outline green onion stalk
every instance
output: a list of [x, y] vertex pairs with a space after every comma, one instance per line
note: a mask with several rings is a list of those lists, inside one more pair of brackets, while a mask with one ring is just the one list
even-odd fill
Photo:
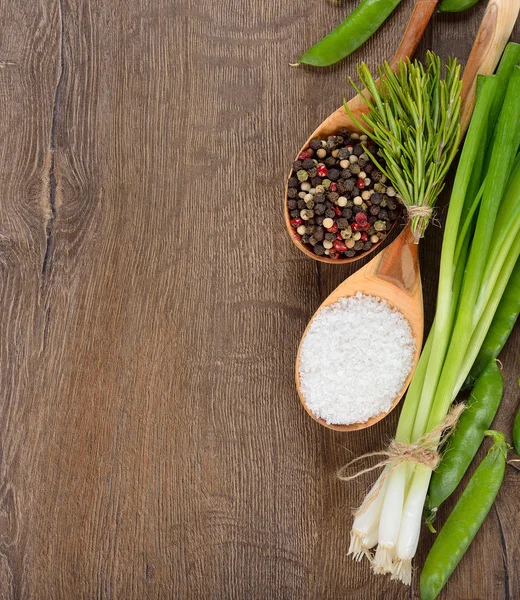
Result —
[[[432, 431], [439, 431], [478, 354], [520, 254], [520, 104], [517, 100], [520, 96], [520, 45], [509, 44], [495, 76], [479, 77], [476, 105], [459, 162], [450, 201], [442, 247], [437, 305], [434, 322], [412, 379], [402, 410], [395, 439], [403, 444], [418, 443]], [[388, 466], [378, 482], [376, 501], [369, 495], [354, 521], [351, 537], [351, 553], [370, 556], [375, 573], [384, 573], [409, 584], [411, 579], [411, 562], [417, 548], [424, 504], [432, 471], [432, 465], [413, 462], [398, 462]], [[366, 532], [377, 531], [377, 543], [374, 535], [358, 535], [361, 530]], [[440, 442], [440, 433], [434, 441], [437, 446]], [[377, 545], [375, 556], [370, 550]], [[483, 160], [483, 148], [488, 158]]]

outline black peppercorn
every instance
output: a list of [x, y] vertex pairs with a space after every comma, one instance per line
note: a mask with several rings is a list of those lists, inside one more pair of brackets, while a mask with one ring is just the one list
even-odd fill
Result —
[[351, 192], [354, 189], [355, 185], [355, 181], [352, 179], [347, 179], [345, 182], [344, 187], [345, 185], [346, 190]]
[[309, 169], [308, 173], [310, 178], [314, 178], [317, 174], [317, 168], [315, 167], [313, 167]]
[[374, 167], [372, 163], [368, 162], [365, 166], [365, 168], [364, 169], [367, 174], [369, 174], [373, 171]]
[[325, 249], [323, 245], [321, 244], [316, 244], [313, 249], [314, 253], [319, 256], [321, 256], [325, 254]]
[[[363, 249], [363, 242], [359, 240], [355, 243], [354, 249], [357, 251], [359, 251]], [[304, 235], [302, 238], [303, 241], [303, 237], [305, 237]]]
[[302, 169], [302, 161], [298, 160], [295, 160], [293, 164], [293, 170], [296, 172]]
[[348, 169], [343, 169], [341, 173], [341, 178], [344, 179], [348, 179], [352, 177], [352, 172]]
[[328, 178], [332, 181], [336, 181], [339, 179], [340, 175], [340, 174], [339, 170], [335, 169], [330, 169], [328, 173]]
[[306, 208], [306, 204], [304, 200], [303, 199], [299, 199], [297, 203], [298, 208], [301, 210], [305, 209]]
[[307, 234], [303, 234], [301, 238], [302, 243], [307, 244], [309, 243], [310, 236]]
[[290, 212], [290, 216], [292, 219], [301, 217], [300, 216], [300, 211], [296, 209], [297, 210], [291, 210]]
[[376, 216], [379, 214], [380, 210], [380, 208], [376, 205], [372, 205], [374, 206], [371, 206], [369, 211], [371, 215]]
[[297, 178], [298, 177], [290, 177], [288, 181], [288, 187], [291, 188], [295, 188], [298, 186], [299, 182]]
[[337, 225], [339, 229], [344, 229], [348, 227], [349, 225], [348, 219], [342, 217], [337, 220]]
[[317, 225], [321, 226], [325, 217], [321, 216], [316, 216], [314, 220]]
[[326, 210], [324, 204], [315, 204], [314, 211], [316, 215], [320, 216], [324, 214]]
[[297, 197], [298, 193], [298, 189], [296, 188], [289, 188], [287, 193], [288, 197], [289, 198], [293, 198]]
[[310, 158], [306, 158], [308, 159], [304, 159], [302, 163], [302, 168], [306, 170], [312, 169], [315, 165], [314, 161]]
[[320, 242], [324, 239], [325, 231], [323, 227], [319, 226], [317, 227], [316, 227], [313, 235], [318, 242]]
[[364, 150], [361, 144], [356, 144], [353, 149], [353, 154], [359, 157], [360, 156], [364, 153]]
[[297, 200], [293, 199], [289, 199], [287, 204], [289, 209], [290, 210], [294, 210], [296, 209], [298, 204]]
[[[381, 194], [377, 193], [375, 193], [370, 197], [370, 201], [371, 201], [373, 205], [377, 205], [381, 203], [382, 199], [383, 199]], [[372, 214], [376, 214], [378, 213], [374, 213]]]
[[380, 171], [376, 170], [374, 170], [373, 172], [372, 170], [371, 176], [372, 182], [376, 183], [380, 181], [382, 177], [382, 173]]
[[363, 246], [363, 250], [366, 251], [370, 250], [372, 246], [372, 243], [370, 241], [366, 241]]
[[[325, 165], [330, 168], [335, 166], [337, 163], [337, 161], [333, 156], [329, 157], [325, 160]], [[330, 170], [329, 173], [328, 177], [330, 180]]]
[[342, 217], [343, 217], [350, 220], [352, 217], [352, 211], [350, 208], [346, 208], [342, 210]]
[[334, 218], [336, 215], [335, 211], [331, 208], [328, 208], [325, 213], [325, 217], [330, 218]]
[[334, 203], [339, 197], [339, 194], [336, 192], [329, 192], [327, 195], [328, 200]]
[[356, 252], [353, 250], [348, 250], [345, 252], [345, 256], [349, 258], [351, 258], [355, 256]]
[[339, 150], [338, 157], [340, 160], [344, 160], [349, 158], [350, 154], [350, 152], [345, 148], [343, 148]]
[[310, 142], [309, 147], [314, 150], [317, 150], [322, 147], [322, 145], [321, 140], [315, 138]]
[[325, 240], [331, 241], [334, 241], [336, 238], [336, 234], [331, 232], [327, 232], [324, 234]]

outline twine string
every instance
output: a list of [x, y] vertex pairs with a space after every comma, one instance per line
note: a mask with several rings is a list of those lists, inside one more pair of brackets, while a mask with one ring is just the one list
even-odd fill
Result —
[[[444, 441], [454, 430], [457, 422], [465, 407], [464, 403], [459, 403], [450, 410], [443, 421], [435, 428], [422, 436], [412, 443], [404, 443], [392, 440], [386, 450], [368, 453], [354, 459], [339, 469], [337, 476], [341, 481], [351, 481], [363, 475], [379, 469], [388, 467], [380, 477], [377, 485], [365, 499], [360, 508], [356, 511], [355, 516], [364, 513], [379, 494], [386, 480], [394, 470], [404, 463], [409, 463], [426, 466], [434, 471], [440, 462], [440, 455], [438, 451], [439, 439], [444, 432]], [[352, 465], [376, 456], [383, 458], [375, 464], [360, 470], [351, 475], [346, 474]]]
[[426, 205], [407, 205], [406, 208], [408, 215], [408, 219], [411, 220], [417, 217], [431, 218], [433, 214], [433, 207]]

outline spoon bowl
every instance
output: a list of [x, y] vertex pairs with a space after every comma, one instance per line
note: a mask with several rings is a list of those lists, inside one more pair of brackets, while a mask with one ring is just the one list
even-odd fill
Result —
[[[307, 326], [299, 346], [296, 362], [296, 386], [301, 402], [308, 413], [317, 421], [328, 428], [339, 431], [352, 431], [369, 427], [384, 418], [397, 405], [407, 389], [418, 361], [422, 346], [424, 323], [422, 289], [418, 256], [418, 248], [409, 223], [397, 238], [386, 248], [368, 263], [344, 281], [324, 300]], [[391, 308], [397, 309], [408, 321], [415, 343], [413, 366], [405, 381], [401, 391], [387, 411], [362, 422], [345, 425], [328, 423], [324, 420], [316, 417], [308, 407], [301, 391], [299, 366], [302, 343], [315, 317], [322, 308], [336, 302], [341, 298], [353, 296], [358, 292], [386, 300]]]

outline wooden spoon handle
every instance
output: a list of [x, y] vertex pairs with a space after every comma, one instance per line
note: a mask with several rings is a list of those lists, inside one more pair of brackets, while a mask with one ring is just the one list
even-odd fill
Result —
[[393, 66], [404, 58], [413, 56], [434, 11], [438, 3], [438, 0], [417, 0], [411, 16], [398, 48], [391, 63]]
[[461, 128], [462, 135], [466, 132], [474, 107], [476, 94], [477, 74], [493, 74], [514, 27], [520, 10], [520, 0], [490, 0], [486, 10], [475, 41], [471, 51], [463, 74]]

